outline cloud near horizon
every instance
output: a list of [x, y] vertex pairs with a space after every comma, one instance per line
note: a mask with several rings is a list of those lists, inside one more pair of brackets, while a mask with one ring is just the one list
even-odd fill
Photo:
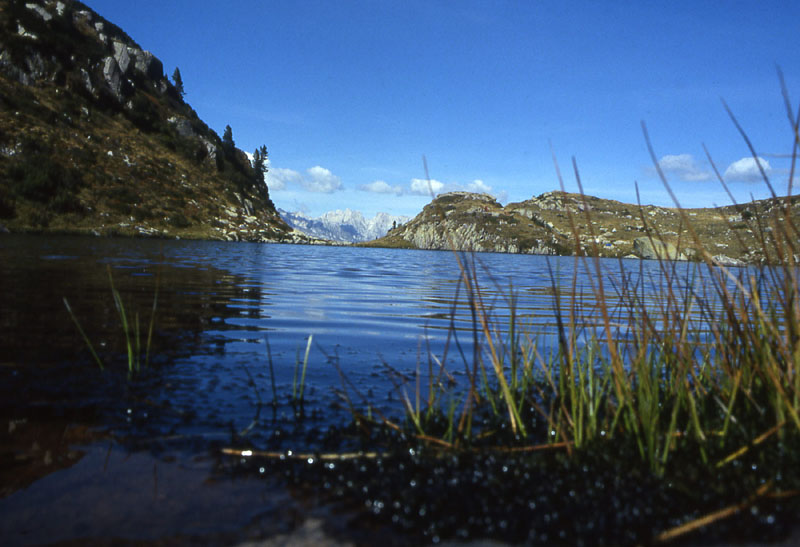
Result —
[[754, 157], [745, 157], [730, 164], [724, 172], [724, 178], [729, 181], [738, 182], [758, 182], [764, 179], [758, 166], [759, 163], [765, 174], [769, 175], [772, 169], [770, 165], [766, 159], [758, 157], [758, 165]]
[[274, 191], [279, 191], [286, 190], [288, 186], [292, 185], [301, 187], [307, 191], [315, 193], [331, 193], [342, 190], [342, 184], [340, 179], [329, 170], [320, 166], [315, 166], [308, 169], [303, 173], [290, 169], [284, 168], [273, 168], [266, 174], [265, 178], [269, 190]]
[[[392, 185], [382, 180], [377, 180], [371, 183], [360, 186], [359, 189], [362, 191], [382, 194], [430, 196], [453, 191], [463, 191], [492, 194], [499, 198], [492, 190], [492, 187], [486, 184], [483, 180], [477, 179], [466, 185], [458, 183], [446, 183], [433, 179], [426, 179], [412, 178], [408, 186], [396, 185]], [[504, 191], [499, 195], [505, 195]]]
[[424, 196], [437, 195], [443, 192], [446, 185], [440, 181], [433, 179], [423, 179], [415, 178], [410, 181], [409, 189], [409, 193], [415, 195], [420, 195]]
[[[658, 162], [660, 168], [665, 174], [686, 182], [702, 182], [712, 180], [712, 171], [699, 163], [692, 154], [678, 154], [676, 155], [665, 155]], [[730, 164], [724, 172], [723, 177], [727, 182], [760, 182], [763, 178], [755, 159], [751, 157], [745, 157]], [[758, 161], [766, 174], [768, 175], [773, 171], [767, 159], [759, 157]]]
[[679, 180], [689, 182], [699, 182], [711, 180], [711, 172], [699, 166], [696, 159], [690, 154], [679, 154], [675, 155], [665, 155], [658, 161], [658, 165], [665, 174], [677, 177]]
[[360, 186], [359, 189], [366, 192], [385, 194], [401, 195], [405, 192], [401, 186], [393, 186], [382, 180], [376, 180], [374, 182]]

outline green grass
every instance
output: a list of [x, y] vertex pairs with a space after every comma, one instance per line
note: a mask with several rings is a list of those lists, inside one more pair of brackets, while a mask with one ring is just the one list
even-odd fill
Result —
[[[115, 287], [110, 266], [108, 274], [112, 297], [120, 321], [121, 329], [125, 339], [127, 369], [129, 377], [139, 372], [143, 366], [148, 367], [150, 359], [150, 353], [158, 301], [158, 281], [155, 290], [145, 341], [141, 329], [140, 319], [138, 311], [131, 314], [126, 308], [120, 293]], [[98, 367], [102, 370], [106, 368], [103, 361], [99, 356], [65, 296], [62, 301]]]

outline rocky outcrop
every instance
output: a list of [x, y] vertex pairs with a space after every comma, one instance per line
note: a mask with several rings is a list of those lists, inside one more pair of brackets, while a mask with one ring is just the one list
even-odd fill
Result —
[[[23, 9], [12, 10], [8, 16], [17, 18], [17, 37], [26, 39], [29, 43], [13, 43], [18, 59], [12, 61], [5, 46], [0, 57], [0, 71], [24, 85], [31, 85], [45, 81], [53, 82], [67, 71], [74, 71], [80, 74], [81, 86], [94, 95], [102, 88], [121, 106], [133, 95], [132, 82], [147, 86], [148, 91], [169, 92], [172, 86], [165, 76], [162, 62], [149, 51], [145, 51], [119, 29], [95, 13], [74, 2], [39, 0], [25, 3]], [[59, 43], [58, 39], [63, 37], [65, 27], [80, 34], [80, 38], [95, 42], [87, 47], [82, 58], [78, 59], [75, 55], [66, 57], [63, 47], [74, 39]], [[52, 51], [51, 55], [42, 55], [43, 50]], [[77, 62], [80, 66], [69, 66]]]
[[236, 149], [222, 155], [221, 138], [200, 119], [165, 75], [163, 64], [154, 54], [143, 49], [121, 29], [76, 0], [24, 0], [20, 2], [4, 2], [0, 8], [0, 192], [0, 221], [11, 231], [63, 231], [84, 233], [270, 241], [312, 241], [293, 233], [276, 212], [265, 183], [243, 151]]
[[452, 192], [439, 196], [423, 209], [422, 213], [404, 225], [389, 231], [386, 237], [379, 240], [374, 244], [437, 250], [455, 249], [469, 251], [538, 254], [558, 254], [564, 252], [564, 246], [567, 242], [563, 237], [532, 222], [530, 217], [517, 210], [504, 208], [490, 195], [465, 192]]
[[118, 64], [113, 57], [108, 57], [104, 59], [103, 70], [103, 77], [108, 88], [115, 99], [120, 103], [124, 102], [125, 96], [122, 85], [123, 83], [122, 74]]
[[129, 47], [122, 42], [114, 40], [113, 43], [113, 58], [117, 63], [122, 74], [127, 76], [132, 66], [131, 56], [129, 53]]
[[439, 195], [415, 218], [376, 242], [376, 246], [540, 254], [594, 254], [605, 257], [683, 260], [707, 259], [724, 266], [735, 266], [774, 259], [760, 242], [765, 234], [784, 229], [787, 206], [797, 227], [800, 217], [800, 196], [773, 199], [742, 205], [708, 209], [679, 210], [648, 205], [640, 206], [590, 196], [554, 191], [503, 207], [490, 195], [459, 192]]

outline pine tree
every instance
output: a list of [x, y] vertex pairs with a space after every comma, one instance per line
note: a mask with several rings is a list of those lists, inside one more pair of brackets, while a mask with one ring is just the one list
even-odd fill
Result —
[[178, 67], [176, 67], [173, 73], [172, 77], [176, 91], [177, 91], [179, 95], [182, 100], [185, 94], [184, 87], [180, 71]]
[[265, 175], [268, 171], [267, 162], [268, 158], [268, 154], [266, 145], [263, 145], [255, 149], [253, 156], [253, 167], [256, 173], [256, 181], [261, 184], [265, 184]]
[[222, 138], [222, 144], [223, 150], [225, 154], [229, 159], [233, 157], [233, 155], [235, 148], [235, 143], [232, 136], [232, 130], [230, 125], [226, 125]]

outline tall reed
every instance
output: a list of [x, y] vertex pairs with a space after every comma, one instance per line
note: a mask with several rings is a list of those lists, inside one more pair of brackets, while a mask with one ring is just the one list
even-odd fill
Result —
[[[159, 278], [157, 277], [156, 286], [152, 303], [146, 338], [143, 345], [139, 314], [138, 311], [130, 315], [126, 308], [121, 295], [115, 286], [110, 266], [107, 269], [112, 298], [119, 317], [126, 346], [127, 369], [129, 376], [139, 372], [142, 366], [148, 366], [158, 304]], [[103, 363], [69, 303], [66, 297], [62, 297], [64, 304], [93, 358], [101, 370], [105, 368]]]

